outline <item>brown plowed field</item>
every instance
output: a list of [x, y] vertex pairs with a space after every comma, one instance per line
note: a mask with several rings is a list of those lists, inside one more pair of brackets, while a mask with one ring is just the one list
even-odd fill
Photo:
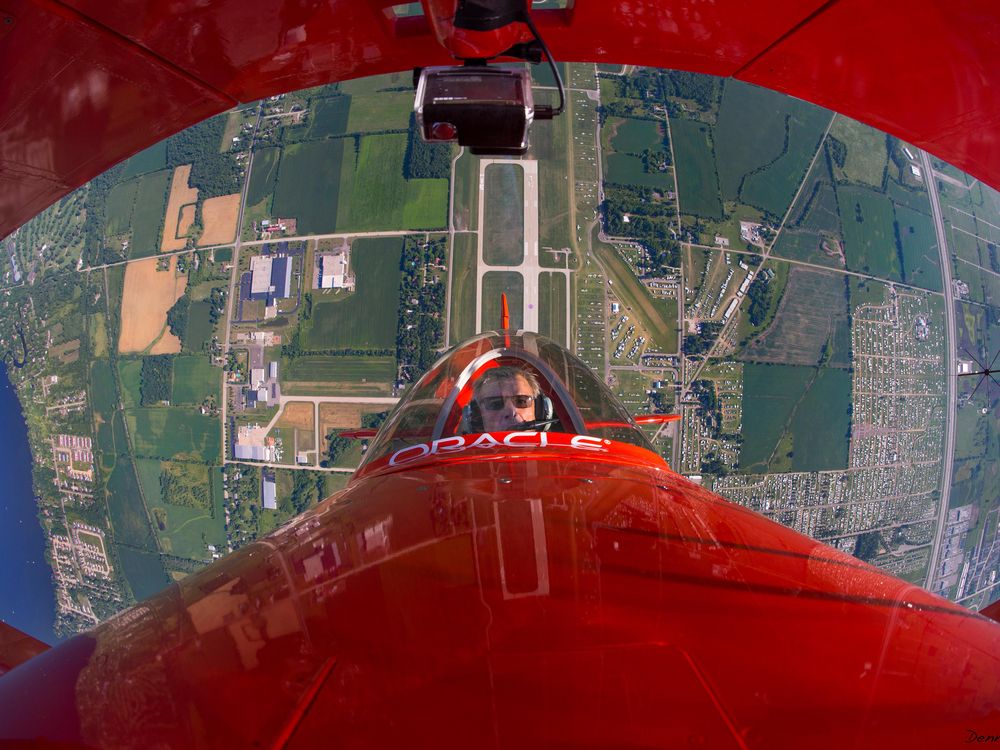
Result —
[[128, 263], [125, 275], [121, 314], [122, 325], [118, 348], [119, 353], [142, 352], [156, 340], [156, 345], [150, 350], [153, 354], [176, 353], [181, 350], [181, 341], [166, 328], [166, 313], [184, 293], [187, 281], [187, 276], [176, 277], [176, 255], [169, 258], [169, 269], [165, 271], [155, 270], [160, 260], [154, 257]]
[[[161, 243], [161, 252], [168, 252], [185, 249], [187, 238], [183, 236], [178, 237], [173, 233], [178, 233], [183, 218], [181, 212], [183, 207], [197, 202], [198, 192], [196, 188], [190, 188], [188, 181], [192, 165], [183, 165], [175, 169], [172, 180], [171, 189], [166, 210], [163, 237]], [[193, 212], [191, 218], [192, 223], [194, 217]]]
[[202, 217], [204, 229], [198, 244], [202, 246], [229, 243], [234, 241], [240, 205], [240, 194], [233, 194], [205, 200], [202, 206]]

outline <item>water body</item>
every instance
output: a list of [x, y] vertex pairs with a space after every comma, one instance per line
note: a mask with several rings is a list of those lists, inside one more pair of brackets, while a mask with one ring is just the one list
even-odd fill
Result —
[[51, 569], [44, 557], [45, 538], [37, 516], [37, 509], [32, 486], [32, 464], [27, 431], [19, 401], [8, 377], [7, 365], [0, 366], [0, 448], [0, 475], [4, 478], [0, 493], [0, 619], [38, 639], [48, 643], [54, 643], [55, 597]]

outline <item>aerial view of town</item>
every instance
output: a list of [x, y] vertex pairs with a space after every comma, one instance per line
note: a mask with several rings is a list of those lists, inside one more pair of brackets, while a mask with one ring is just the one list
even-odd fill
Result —
[[[499, 328], [500, 294], [508, 295], [512, 327], [538, 331], [567, 347], [599, 373], [632, 413], [678, 413], [681, 421], [642, 426], [671, 468], [731, 500], [975, 610], [1000, 597], [1000, 388], [979, 376], [1000, 350], [1000, 194], [912, 145], [817, 106], [744, 83], [691, 73], [613, 65], [561, 64], [567, 108], [556, 120], [536, 123], [525, 157], [480, 158], [457, 146], [423, 143], [415, 126], [410, 72], [349, 81], [250, 102], [169, 138], [101, 174], [1, 240], [0, 344], [20, 366], [9, 370], [28, 425], [36, 499], [55, 587], [56, 632], [61, 638], [88, 628], [274, 529], [345, 486], [368, 445], [341, 432], [378, 427], [397, 401], [444, 350], [481, 331]], [[537, 65], [535, 101], [554, 101], [555, 79]]]

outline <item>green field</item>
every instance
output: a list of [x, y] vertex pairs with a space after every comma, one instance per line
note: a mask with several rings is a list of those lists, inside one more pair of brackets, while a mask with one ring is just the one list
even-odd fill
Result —
[[131, 224], [132, 212], [139, 183], [138, 179], [116, 184], [108, 194], [106, 205], [107, 234], [111, 236], [123, 235], [129, 231]]
[[396, 376], [396, 365], [394, 357], [312, 356], [301, 356], [287, 362], [283, 370], [283, 380], [292, 381], [321, 382], [375, 382], [390, 383], [394, 381]]
[[136, 599], [140, 601], [149, 597], [159, 592], [171, 583], [157, 553], [144, 551], [122, 544], [116, 544], [117, 557], [121, 563], [124, 575]]
[[[340, 205], [341, 167], [344, 160], [353, 161], [353, 139], [337, 138], [289, 145], [285, 147], [280, 159], [272, 207], [273, 213], [279, 216], [297, 218], [297, 229], [300, 234], [310, 234], [334, 231], [337, 225], [336, 219]], [[266, 178], [262, 178], [261, 191], [266, 188]]]
[[211, 302], [207, 301], [192, 302], [190, 308], [188, 322], [183, 338], [184, 350], [191, 352], [201, 352], [210, 341], [214, 331], [214, 325], [211, 320]]
[[141, 152], [131, 157], [126, 163], [122, 178], [126, 179], [166, 168], [167, 144], [166, 140], [162, 140]]
[[350, 347], [365, 348], [391, 348], [395, 345], [400, 277], [399, 267], [402, 250], [402, 240], [398, 238], [356, 239], [352, 245], [351, 266], [356, 278], [356, 291], [335, 301], [326, 301], [321, 297], [315, 297], [312, 319], [302, 329], [303, 347], [308, 350], [319, 350]]
[[89, 393], [93, 410], [101, 414], [105, 420], [109, 420], [117, 405], [115, 385], [111, 365], [108, 360], [101, 359], [93, 362], [91, 370]]
[[823, 368], [802, 400], [798, 405], [791, 423], [794, 451], [792, 471], [813, 471], [846, 469], [848, 460], [851, 388], [851, 374], [848, 370], [829, 368]]
[[193, 409], [184, 407], [158, 407], [154, 408], [140, 408], [128, 410], [126, 416], [136, 456], [210, 462], [219, 460], [221, 453], [219, 420], [202, 415]]
[[937, 291], [943, 290], [937, 239], [933, 223], [930, 217], [901, 205], [895, 205], [895, 214], [903, 250], [903, 274], [906, 282], [925, 288]]
[[337, 214], [337, 227], [339, 231], [363, 231], [397, 229], [435, 229], [447, 226], [448, 179], [423, 179], [405, 180], [402, 172], [407, 140], [407, 134], [368, 135], [360, 139], [360, 147], [355, 164], [345, 153], [344, 164], [339, 185], [340, 204]]
[[[479, 166], [479, 157], [471, 155], [466, 149], [462, 154], [455, 163], [454, 176], [455, 181], [454, 192], [455, 196], [453, 221], [456, 230], [466, 230], [478, 228]], [[536, 144], [533, 138], [533, 149]]]
[[222, 503], [216, 488], [222, 484], [220, 469], [199, 464], [174, 464], [190, 474], [192, 480], [200, 484], [210, 485], [213, 491], [211, 495], [214, 507], [210, 509], [177, 506], [166, 502], [162, 499], [160, 479], [163, 468], [167, 463], [154, 459], [140, 459], [136, 462], [140, 480], [146, 499], [154, 518], [154, 530], [165, 553], [185, 558], [208, 561], [211, 557], [206, 545], [211, 544], [220, 549], [224, 548], [226, 541]]
[[884, 174], [888, 159], [885, 134], [871, 127], [841, 115], [835, 119], [829, 134], [846, 145], [847, 149], [845, 164], [837, 176], [845, 181], [866, 184], [878, 189], [882, 187]]
[[308, 139], [315, 139], [342, 135], [348, 131], [348, 114], [352, 107], [352, 101], [350, 96], [335, 96], [330, 98], [316, 99], [311, 102], [310, 123], [308, 129]]
[[173, 363], [173, 377], [171, 403], [175, 405], [185, 405], [200, 406], [208, 396], [214, 396], [217, 404], [219, 400], [219, 391], [222, 373], [219, 368], [213, 367], [206, 356], [181, 355], [174, 358]]
[[145, 549], [156, 550], [155, 543], [143, 505], [138, 483], [132, 460], [120, 457], [107, 482], [107, 499], [109, 515], [117, 542]]
[[524, 170], [520, 165], [495, 163], [487, 165], [484, 171], [484, 198], [485, 202], [483, 248], [484, 259], [487, 265], [514, 266], [522, 263], [524, 256]]
[[[799, 180], [814, 152], [818, 138], [829, 119], [829, 114], [812, 105], [777, 92], [734, 80], [726, 80], [714, 137], [720, 187], [724, 200], [739, 200], [741, 186], [745, 176], [768, 165], [775, 168], [775, 177], [785, 182], [789, 173], [797, 173]], [[783, 154], [788, 154], [790, 161], [779, 166]], [[814, 148], [807, 154], [809, 143]]]
[[616, 151], [622, 153], [640, 154], [645, 150], [661, 150], [663, 135], [657, 122], [648, 120], [609, 118], [609, 122], [604, 127], [610, 126], [613, 119], [619, 123], [615, 135], [611, 141], [612, 148]]
[[[559, 117], [532, 131], [530, 153], [538, 162], [538, 210], [539, 248], [542, 252], [541, 263], [544, 267], [550, 255], [542, 250], [547, 247], [559, 249], [572, 246], [572, 228], [569, 224], [571, 202], [574, 198], [569, 180], [570, 169], [576, 169], [576, 164], [570, 164], [569, 159], [573, 134], [582, 138], [584, 123], [572, 118], [572, 97], [567, 104], [571, 108], [566, 117]], [[580, 131], [571, 134], [574, 124]], [[579, 179], [574, 171], [574, 179]]]
[[480, 330], [499, 330], [501, 322], [501, 294], [506, 293], [510, 317], [510, 327], [514, 329], [523, 328], [523, 278], [521, 272], [509, 271], [490, 271], [484, 274], [482, 285], [482, 313]]
[[674, 119], [670, 126], [676, 165], [680, 211], [685, 214], [720, 220], [723, 214], [713, 148], [711, 127], [702, 123], [683, 119]]
[[[775, 160], [746, 175], [742, 182], [740, 201], [780, 217], [786, 213], [818, 147], [825, 128], [832, 116], [826, 111], [808, 104], [787, 118], [787, 149]], [[788, 101], [797, 101], [788, 97]]]
[[743, 411], [743, 443], [739, 461], [740, 471], [744, 473], [757, 473], [766, 471], [772, 455], [776, 449], [796, 408], [815, 372], [815, 368], [790, 365], [765, 365], [748, 363], [744, 366]]
[[665, 171], [647, 172], [643, 163], [639, 157], [623, 153], [611, 153], [606, 156], [606, 182], [612, 184], [630, 185], [655, 188], [665, 190], [672, 190], [674, 186], [673, 175], [671, 171]]
[[452, 280], [450, 322], [450, 343], [454, 345], [474, 335], [477, 329], [476, 322], [476, 299], [477, 237], [473, 234], [457, 234], [454, 238], [454, 243], [451, 262]]
[[408, 130], [410, 117], [414, 107], [414, 99], [412, 91], [383, 91], [371, 94], [356, 94], [351, 97], [349, 105], [349, 113], [346, 125], [346, 133], [364, 133], [389, 130]]
[[883, 278], [902, 281], [896, 250], [893, 227], [893, 205], [886, 196], [863, 187], [847, 186], [838, 186], [837, 190], [844, 235], [847, 266], [850, 270], [861, 271]]
[[140, 387], [142, 358], [129, 359], [119, 358], [117, 362], [122, 388], [122, 398], [125, 408], [139, 407], [141, 401]]
[[247, 206], [255, 205], [266, 199], [270, 198], [274, 192], [277, 180], [282, 151], [281, 147], [269, 147], [254, 151], [252, 168], [247, 193]]
[[132, 217], [132, 237], [129, 249], [129, 258], [145, 257], [156, 254], [159, 250], [161, 230], [164, 217], [172, 170], [165, 170], [140, 177]]
[[543, 272], [539, 276], [539, 332], [551, 338], [561, 345], [567, 345], [567, 316], [566, 301], [567, 297], [566, 278], [562, 273]]

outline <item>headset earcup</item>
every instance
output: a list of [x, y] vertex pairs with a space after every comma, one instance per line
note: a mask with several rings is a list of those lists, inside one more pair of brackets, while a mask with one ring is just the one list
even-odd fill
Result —
[[[552, 419], [554, 412], [553, 404], [550, 398], [541, 394], [535, 401], [535, 419], [542, 421]], [[547, 431], [551, 425], [544, 425], [541, 431]]]

